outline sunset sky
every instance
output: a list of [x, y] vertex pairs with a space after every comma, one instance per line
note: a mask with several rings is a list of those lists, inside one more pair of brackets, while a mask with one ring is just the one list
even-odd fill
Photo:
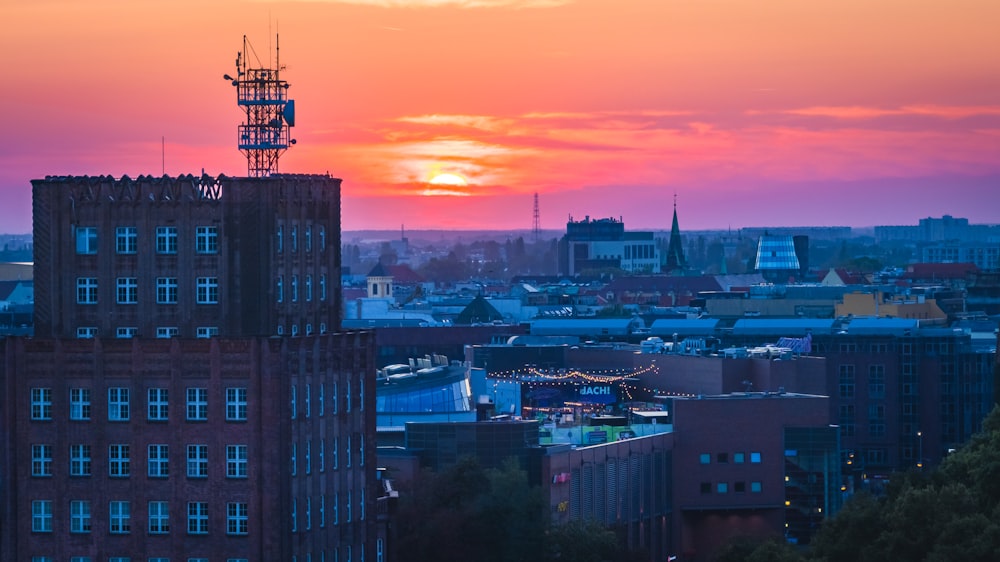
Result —
[[568, 218], [622, 216], [628, 229], [668, 229], [675, 192], [683, 229], [778, 225], [836, 225], [915, 224], [919, 218], [947, 214], [1000, 224], [1000, 2], [993, 0], [332, 0], [263, 2], [226, 0], [4, 0], [0, 48], [4, 61], [0, 103], [0, 232], [30, 232], [30, 179], [53, 175], [219, 174], [246, 175], [246, 161], [235, 145], [242, 116], [228, 81], [245, 33], [264, 64], [279, 34], [281, 60], [297, 106], [296, 145], [281, 158], [281, 172], [327, 173], [343, 179], [343, 229], [531, 229], [533, 194], [538, 192], [542, 229], [563, 229]]

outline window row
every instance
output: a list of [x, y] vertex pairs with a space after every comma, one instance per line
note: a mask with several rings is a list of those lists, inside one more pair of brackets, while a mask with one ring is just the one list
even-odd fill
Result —
[[[124, 422], [131, 420], [131, 389], [127, 387], [112, 387], [107, 389], [107, 421]], [[187, 387], [185, 391], [185, 419], [189, 421], [206, 421], [208, 417], [208, 389], [203, 387]], [[169, 390], [165, 388], [148, 388], [146, 392], [146, 419], [150, 421], [160, 421], [164, 422], [169, 420]], [[225, 391], [225, 420], [230, 421], [247, 421], [247, 387], [227, 387]], [[53, 393], [51, 388], [33, 387], [30, 391], [30, 419], [40, 421], [51, 420], [53, 415]], [[91, 420], [91, 388], [69, 388], [68, 414], [69, 420], [86, 421]]]
[[[129, 338], [138, 337], [138, 327], [131, 326], [116, 327], [115, 334], [115, 338]], [[219, 331], [218, 327], [210, 326], [200, 326], [196, 328], [196, 338], [209, 338], [219, 336]], [[178, 337], [180, 332], [178, 327], [162, 326], [156, 328], [156, 338], [167, 338]], [[76, 333], [76, 337], [81, 339], [98, 337], [98, 328], [93, 326], [82, 326], [77, 328]]]
[[[306, 336], [312, 335], [314, 331], [312, 323], [306, 323], [304, 330]], [[291, 336], [299, 336], [299, 326], [296, 324], [291, 324], [290, 331]], [[276, 334], [280, 336], [285, 335], [285, 325], [279, 324], [276, 330]], [[326, 323], [319, 323], [319, 334], [327, 334], [327, 327]]]
[[319, 472], [325, 472], [328, 463], [331, 469], [336, 470], [341, 467], [341, 445], [343, 445], [344, 458], [343, 467], [348, 468], [352, 467], [353, 458], [356, 454], [358, 461], [358, 466], [365, 466], [365, 439], [363, 434], [346, 435], [342, 442], [340, 437], [333, 437], [328, 452], [326, 439], [317, 440], [314, 446], [312, 441], [306, 441], [301, 444], [292, 442], [290, 452], [290, 472], [292, 476], [298, 475], [300, 463], [304, 474], [308, 475], [312, 473], [314, 463]]
[[[133, 447], [129, 444], [109, 444], [108, 449], [108, 476], [114, 478], [129, 478], [132, 472]], [[209, 471], [208, 444], [188, 444], [185, 448], [184, 460], [187, 478], [207, 478]], [[165, 444], [151, 444], [146, 447], [146, 475], [152, 478], [166, 478], [170, 476], [170, 465], [169, 446]], [[225, 474], [227, 478], [248, 478], [248, 447], [244, 444], [230, 444], [225, 446]], [[85, 444], [72, 444], [69, 449], [69, 476], [86, 477], [92, 476], [92, 446]], [[53, 477], [53, 444], [31, 444], [31, 476], [36, 477]]]
[[[195, 243], [194, 247], [197, 254], [215, 254], [219, 253], [218, 230], [217, 226], [196, 226], [195, 231]], [[138, 253], [138, 229], [134, 226], [117, 226], [115, 230], [115, 253], [122, 255], [133, 255]], [[155, 250], [157, 254], [166, 255], [178, 254], [178, 228], [174, 226], [158, 226], [155, 232]], [[98, 253], [99, 240], [97, 227], [91, 226], [84, 226], [75, 228], [76, 253], [82, 255], [93, 255]]]
[[[107, 558], [107, 562], [132, 562], [132, 558], [127, 556], [111, 556]], [[44, 556], [31, 556], [31, 562], [54, 562], [54, 557]], [[70, 562], [93, 562], [92, 558], [88, 556], [71, 556], [69, 559]], [[169, 557], [147, 557], [145, 562], [170, 562]], [[209, 558], [188, 557], [185, 562], [208, 562]], [[228, 558], [225, 562], [249, 562], [249, 560], [244, 558]]]
[[[293, 253], [299, 252], [299, 242], [300, 238], [298, 225], [293, 225], [288, 230], [288, 240], [289, 250]], [[302, 230], [302, 240], [305, 253], [313, 251], [313, 226], [305, 226]], [[280, 224], [275, 232], [276, 253], [285, 253], [285, 226]], [[326, 228], [323, 226], [316, 227], [318, 240], [319, 252], [325, 252], [327, 245]]]
[[[299, 498], [292, 498], [291, 515], [291, 532], [295, 532], [312, 530], [314, 517], [319, 528], [325, 528], [327, 524], [338, 525], [342, 523], [349, 523], [355, 520], [355, 514], [358, 521], [364, 521], [366, 512], [365, 499], [365, 488], [360, 488], [356, 496], [352, 490], [339, 494], [332, 494], [328, 499], [326, 494], [320, 494], [313, 502], [313, 497]], [[354, 511], [355, 501], [357, 498], [357, 512]]]
[[[706, 494], [716, 493], [718, 494], [736, 493], [745, 493], [748, 491], [747, 482], [743, 481], [737, 481], [732, 483], [732, 488], [729, 482], [717, 482], [713, 484], [712, 482], [700, 482], [700, 494]], [[749, 493], [762, 493], [762, 481], [751, 481], [749, 484]]]
[[[219, 282], [217, 277], [205, 276], [196, 278], [194, 287], [195, 293], [195, 300], [197, 304], [219, 304]], [[117, 277], [115, 283], [115, 303], [120, 304], [138, 304], [139, 281], [137, 277]], [[157, 304], [178, 304], [179, 283], [177, 277], [157, 277], [155, 281], [155, 299]], [[89, 305], [98, 304], [98, 277], [77, 277], [76, 282], [76, 304]], [[325, 300], [325, 278], [323, 284], [323, 297]]]
[[[132, 506], [130, 501], [110, 501], [108, 507], [108, 532], [112, 534], [128, 534], [132, 532]], [[149, 501], [147, 508], [147, 532], [152, 535], [169, 534], [171, 530], [169, 502], [163, 501]], [[70, 533], [90, 533], [92, 529], [92, 506], [90, 500], [70, 500], [68, 511]], [[186, 533], [192, 535], [203, 535], [209, 533], [209, 510], [207, 502], [186, 502]], [[227, 502], [226, 507], [226, 535], [247, 535], [249, 516], [247, 502]], [[32, 533], [53, 533], [54, 500], [33, 500], [32, 505]]]
[[[716, 453], [715, 459], [717, 464], [727, 464], [731, 462], [734, 464], [742, 464], [748, 461], [746, 452], [734, 452], [730, 461], [730, 456], [728, 452]], [[749, 455], [749, 462], [754, 464], [761, 463], [761, 452], [751, 452]], [[712, 455], [709, 453], [700, 453], [699, 458], [700, 464], [710, 464], [712, 461]]]
[[[316, 285], [319, 286], [314, 291], [314, 283], [312, 274], [303, 276], [301, 284], [298, 275], [291, 275], [289, 279], [288, 286], [289, 297], [290, 302], [298, 302], [300, 298], [300, 288], [304, 302], [312, 302], [314, 293], [318, 292], [318, 300], [326, 302], [328, 293], [326, 275], [319, 275]], [[281, 303], [285, 301], [285, 292], [286, 284], [284, 275], [277, 276], [275, 296], [277, 302]]]
[[[300, 412], [307, 418], [311, 417], [315, 401], [317, 415], [321, 417], [325, 415], [327, 408], [327, 404], [329, 404], [331, 414], [337, 414], [341, 412], [350, 413], [355, 407], [355, 400], [359, 411], [364, 411], [365, 395], [364, 376], [358, 378], [356, 385], [352, 385], [350, 380], [343, 381], [343, 393], [338, 392], [341, 387], [337, 382], [331, 383], [329, 396], [328, 397], [325, 383], [321, 383], [316, 386], [314, 395], [312, 385], [308, 383], [304, 384], [300, 394], [298, 385], [292, 384], [289, 389], [290, 395], [290, 414], [292, 419], [296, 419]], [[351, 391], [356, 388], [357, 396]]]

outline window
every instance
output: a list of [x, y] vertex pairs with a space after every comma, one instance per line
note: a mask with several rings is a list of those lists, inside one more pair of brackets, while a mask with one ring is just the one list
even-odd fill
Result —
[[95, 338], [97, 335], [97, 327], [78, 327], [77, 330], [76, 337], [82, 339], [91, 338]]
[[279, 225], [276, 231], [276, 249], [277, 253], [283, 253], [283, 227]]
[[127, 444], [113, 444], [109, 446], [109, 476], [114, 477], [128, 477], [130, 474], [130, 446]]
[[839, 365], [839, 394], [841, 399], [854, 399], [855, 395], [855, 370], [854, 365]]
[[138, 284], [136, 277], [120, 277], [116, 279], [116, 302], [119, 304], [137, 304], [137, 299]]
[[291, 302], [298, 302], [298, 278], [296, 274], [291, 277]]
[[135, 337], [138, 335], [138, 327], [119, 327], [116, 331], [116, 337], [120, 339], [127, 339]]
[[276, 286], [276, 302], [281, 303], [283, 302], [284, 290], [284, 283], [283, 276], [279, 275], [277, 279]]
[[108, 389], [108, 421], [128, 421], [130, 417], [129, 402], [129, 389], [122, 387], [113, 387]]
[[147, 405], [148, 415], [148, 420], [153, 421], [168, 421], [168, 389], [164, 388], [150, 388], [148, 391], [148, 401]]
[[231, 502], [227, 504], [227, 534], [234, 535], [244, 535], [248, 534], [248, 504], [241, 502]]
[[762, 483], [759, 481], [751, 481], [750, 485], [750, 489], [751, 493], [761, 493], [762, 489]]
[[335, 493], [333, 496], [333, 502], [332, 506], [333, 516], [333, 524], [339, 524], [339, 494]]
[[884, 365], [869, 365], [869, 389], [868, 393], [870, 398], [885, 398], [885, 370]]
[[305, 280], [305, 299], [308, 303], [312, 301], [312, 289], [313, 283], [311, 275], [306, 275]]
[[339, 461], [339, 438], [335, 436], [332, 451], [333, 455], [332, 464], [332, 469], [338, 469]]
[[753, 463], [761, 463], [761, 453], [759, 452], [751, 452], [750, 455], [750, 462]]
[[36, 477], [48, 477], [52, 476], [52, 445], [46, 444], [32, 444], [31, 476]]
[[70, 562], [92, 562], [91, 557], [87, 556], [74, 556], [70, 557]]
[[308, 382], [305, 386], [304, 406], [305, 414], [307, 418], [311, 416], [311, 386]]
[[311, 474], [311, 441], [307, 440], [305, 443], [305, 471], [306, 475]]
[[290, 475], [295, 476], [297, 472], [297, 443], [293, 442], [290, 448]]
[[79, 277], [76, 281], [76, 300], [77, 304], [97, 304], [98, 300], [98, 287], [97, 278], [91, 277]]
[[196, 336], [199, 338], [209, 338], [217, 336], [219, 332], [217, 327], [198, 327], [196, 330]]
[[298, 252], [298, 243], [297, 230], [297, 226], [293, 226], [291, 230], [291, 252]]
[[306, 505], [305, 509], [306, 523], [306, 530], [311, 530], [312, 526], [311, 525], [311, 497], [306, 497]]
[[179, 329], [176, 327], [156, 327], [156, 338], [171, 338], [179, 336]]
[[[319, 280], [320, 288], [320, 301], [327, 301], [327, 289], [326, 278], [325, 274], [320, 276], [320, 282]], [[321, 329], [321, 333], [326, 331]]]
[[229, 421], [246, 421], [247, 417], [247, 389], [244, 387], [231, 387], [226, 389], [226, 419]]
[[77, 227], [75, 232], [76, 238], [76, 254], [92, 255], [97, 253], [98, 236], [96, 227]]
[[150, 501], [148, 504], [148, 534], [164, 534], [169, 533], [169, 525], [168, 502], [164, 501]]
[[325, 494], [322, 494], [318, 497], [320, 498], [319, 505], [320, 524], [320, 528], [325, 528], [326, 521], [325, 516]]
[[227, 471], [226, 473], [228, 478], [247, 478], [247, 445], [227, 445], [226, 449], [227, 461]]
[[161, 254], [176, 254], [178, 249], [177, 232], [177, 228], [172, 226], [161, 226], [156, 228], [156, 253]]
[[855, 435], [855, 408], [854, 404], [841, 404], [839, 407], [839, 423], [841, 435], [843, 437], [851, 437]]
[[735, 452], [733, 455], [733, 462], [736, 464], [741, 464], [745, 462], [745, 453], [741, 452]]
[[218, 277], [198, 277], [196, 288], [196, 302], [199, 304], [217, 304], [219, 297]]
[[353, 495], [352, 491], [350, 489], [347, 493], [347, 499], [345, 503], [346, 510], [345, 517], [345, 521], [349, 523], [352, 521]]
[[728, 483], [726, 482], [718, 482], [716, 486], [716, 489], [717, 493], [722, 494], [728, 493]]
[[350, 434], [346, 438], [346, 446], [345, 448], [346, 458], [345, 467], [351, 467], [351, 462], [352, 450], [351, 443], [352, 439]]
[[90, 388], [70, 388], [70, 401], [69, 420], [84, 421], [90, 419], [91, 411]]
[[292, 520], [291, 521], [291, 530], [294, 534], [298, 529], [297, 522], [297, 498], [292, 498], [291, 515]]
[[70, 533], [89, 533], [91, 530], [91, 511], [90, 502], [85, 500], [72, 500], [70, 503]]
[[218, 253], [218, 236], [217, 227], [211, 226], [200, 226], [196, 228], [196, 252], [200, 254], [214, 254]]
[[306, 227], [304, 232], [305, 242], [305, 252], [312, 252], [312, 227]]
[[32, 503], [32, 532], [52, 532], [52, 500], [34, 500]]
[[203, 421], [207, 420], [207, 388], [193, 387], [186, 388], [186, 419], [189, 421]]
[[320, 246], [320, 250], [325, 252], [326, 246], [326, 232], [324, 226], [319, 226]]
[[350, 412], [352, 408], [352, 402], [351, 385], [349, 380], [346, 381], [345, 402], [345, 411]]
[[207, 502], [189, 502], [187, 505], [188, 518], [187, 516], [187, 530], [188, 534], [207, 534], [208, 530], [208, 507]]
[[113, 534], [126, 534], [130, 532], [130, 502], [126, 501], [110, 501], [110, 516], [109, 520], [110, 526], [109, 531]]
[[156, 280], [156, 304], [176, 304], [178, 297], [178, 281], [176, 277], [158, 277]]
[[31, 561], [32, 562], [53, 562], [53, 561], [52, 557], [46, 556], [32, 556]]
[[325, 383], [321, 382], [319, 387], [318, 394], [318, 416], [323, 417], [324, 416], [325, 400]]
[[717, 456], [717, 462], [720, 463], [728, 463], [728, 453], [722, 452], [724, 453], [718, 453]]
[[290, 386], [290, 413], [291, 419], [296, 419], [297, 415], [297, 388], [294, 384]]
[[41, 388], [37, 387], [31, 389], [30, 395], [31, 399], [30, 410], [32, 420], [51, 420], [52, 412], [52, 392], [51, 388]]
[[187, 477], [192, 478], [203, 478], [207, 477], [208, 471], [208, 464], [207, 445], [203, 444], [189, 444], [187, 447]]
[[320, 438], [319, 443], [319, 450], [318, 454], [319, 460], [319, 471], [324, 473], [325, 469], [325, 440]]
[[745, 493], [746, 489], [746, 483], [742, 481], [739, 481], [734, 483], [734, 492], [737, 493]]
[[91, 476], [91, 449], [90, 445], [77, 444], [70, 446], [70, 476]]
[[148, 477], [164, 478], [169, 476], [169, 466], [168, 445], [164, 444], [152, 444], [148, 446]]
[[137, 231], [136, 227], [124, 226], [116, 227], [116, 252], [119, 254], [135, 254], [137, 251]]

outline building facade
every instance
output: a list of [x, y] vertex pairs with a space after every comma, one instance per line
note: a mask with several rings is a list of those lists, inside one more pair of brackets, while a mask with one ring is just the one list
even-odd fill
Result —
[[0, 528], [0, 559], [33, 561], [178, 560], [186, 561], [361, 560], [384, 550], [377, 528], [376, 499], [381, 489], [375, 478], [375, 349], [373, 333], [339, 331], [339, 180], [325, 176], [277, 175], [265, 178], [50, 178], [33, 181], [37, 311], [35, 338], [9, 338], [0, 343], [0, 407], [4, 426], [2, 454], [3, 524]]

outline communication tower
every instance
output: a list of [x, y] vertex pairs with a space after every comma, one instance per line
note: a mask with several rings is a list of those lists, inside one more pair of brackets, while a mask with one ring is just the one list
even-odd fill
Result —
[[538, 243], [540, 236], [540, 219], [539, 206], [538, 195], [537, 191], [534, 195], [533, 224], [533, 228], [534, 242]]
[[[280, 79], [279, 74], [283, 68], [280, 64], [279, 51], [276, 38], [276, 54], [274, 68], [267, 68], [262, 64], [244, 34], [242, 51], [238, 52], [236, 60], [237, 77], [233, 78], [227, 74], [223, 76], [237, 89], [237, 102], [246, 115], [245, 122], [238, 126], [238, 148], [248, 159], [248, 177], [264, 177], [278, 171], [278, 158], [297, 140], [290, 138], [290, 129], [295, 123], [295, 102], [287, 97], [288, 83]], [[249, 60], [252, 54], [257, 66], [252, 66]]]

